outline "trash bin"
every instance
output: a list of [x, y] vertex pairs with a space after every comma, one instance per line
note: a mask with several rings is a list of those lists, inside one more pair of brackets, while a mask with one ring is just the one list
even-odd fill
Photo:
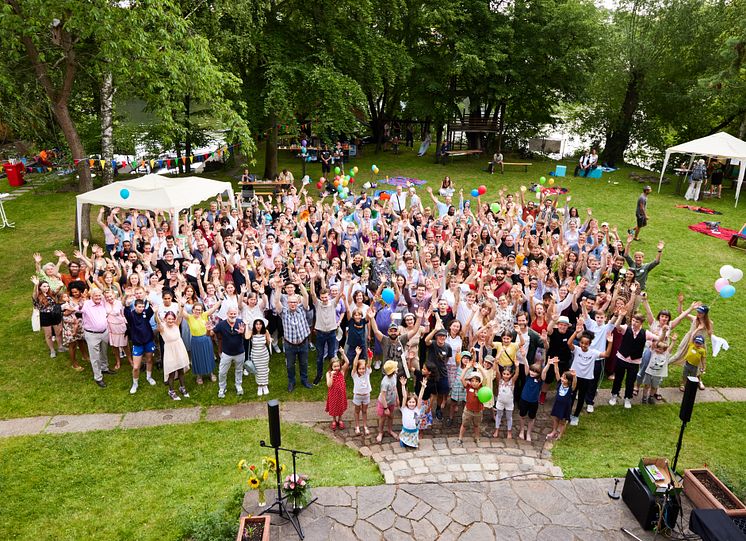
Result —
[[20, 162], [15, 164], [8, 163], [4, 163], [3, 166], [4, 170], [7, 175], [9, 185], [15, 187], [23, 186], [25, 182], [23, 176], [25, 171], [25, 167], [23, 163]]

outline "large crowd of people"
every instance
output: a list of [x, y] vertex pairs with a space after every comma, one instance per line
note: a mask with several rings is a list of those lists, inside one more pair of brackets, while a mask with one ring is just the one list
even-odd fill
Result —
[[[34, 253], [33, 304], [51, 356], [68, 351], [72, 368], [80, 372], [90, 362], [94, 383], [105, 389], [105, 376], [125, 367], [133, 372], [130, 393], [137, 394], [143, 365], [149, 386], [162, 376], [172, 400], [189, 399], [189, 387], [217, 382], [216, 395], [226, 397], [230, 369], [236, 393], [241, 396], [248, 381], [258, 396], [271, 395], [281, 378], [270, 370], [270, 355], [284, 353], [288, 392], [326, 384], [332, 429], [345, 428], [348, 377], [352, 379], [355, 432], [368, 434], [368, 407], [373, 399], [378, 417], [378, 439], [397, 437], [403, 446], [416, 447], [419, 432], [437, 422], [449, 426], [461, 422], [460, 440], [472, 432], [478, 440], [482, 419], [494, 422], [494, 437], [513, 437], [513, 410], [518, 410], [520, 438], [531, 440], [538, 407], [553, 394], [551, 438], [560, 438], [568, 425], [576, 425], [583, 410], [592, 414], [601, 378], [613, 380], [611, 404], [654, 403], [671, 362], [682, 361], [685, 375], [703, 376], [706, 364], [705, 341], [713, 335], [707, 306], [678, 299], [656, 299], [656, 305], [676, 304], [674, 311], [653, 311], [646, 289], [666, 248], [661, 240], [653, 257], [633, 248], [639, 229], [647, 223], [647, 201], [637, 206], [638, 229], [621, 229], [597, 218], [591, 209], [572, 206], [571, 196], [503, 188], [495, 195], [469, 199], [448, 180], [439, 192], [397, 189], [388, 199], [363, 191], [344, 200], [326, 192], [310, 195], [305, 187], [250, 201], [210, 201], [207, 208], [177, 214], [102, 207], [97, 217], [105, 239], [102, 246], [83, 241], [82, 251], [56, 252], [57, 261], [43, 264], [43, 256]], [[401, 415], [402, 432], [393, 432], [393, 417]], [[680, 323], [684, 332], [680, 341], [673, 331]]]

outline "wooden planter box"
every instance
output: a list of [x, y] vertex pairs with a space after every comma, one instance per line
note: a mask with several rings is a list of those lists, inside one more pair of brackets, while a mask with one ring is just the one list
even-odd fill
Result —
[[247, 516], [249, 515], [240, 517], [240, 521], [236, 541], [243, 541], [243, 538], [247, 525], [256, 527], [263, 526], [263, 529], [261, 537], [261, 541], [270, 541], [270, 515], [252, 516]]
[[746, 506], [707, 468], [685, 470], [684, 479], [684, 493], [692, 502], [695, 508], [706, 509], [723, 509], [730, 515], [742, 511], [746, 512]]

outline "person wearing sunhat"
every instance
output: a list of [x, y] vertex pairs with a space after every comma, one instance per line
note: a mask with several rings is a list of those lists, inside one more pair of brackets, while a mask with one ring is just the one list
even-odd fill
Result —
[[[385, 432], [395, 439], [398, 439], [398, 435], [393, 431], [393, 412], [398, 406], [399, 402], [398, 400], [396, 375], [398, 366], [396, 361], [387, 361], [383, 366], [384, 375], [382, 379], [380, 392], [377, 400], [378, 428], [378, 434], [376, 438], [377, 443], [381, 443]], [[385, 429], [388, 425], [388, 430]]]

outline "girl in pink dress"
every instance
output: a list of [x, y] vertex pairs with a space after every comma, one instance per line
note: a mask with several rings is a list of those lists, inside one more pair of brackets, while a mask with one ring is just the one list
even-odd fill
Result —
[[120, 300], [116, 299], [113, 289], [109, 289], [104, 292], [104, 296], [107, 315], [107, 323], [109, 335], [109, 341], [110, 345], [114, 351], [116, 362], [114, 368], [116, 370], [120, 369], [120, 359], [123, 355], [127, 357], [128, 362], [132, 365], [131, 350], [127, 347], [128, 341], [126, 336], [127, 326], [126, 320], [124, 316], [124, 309]]

